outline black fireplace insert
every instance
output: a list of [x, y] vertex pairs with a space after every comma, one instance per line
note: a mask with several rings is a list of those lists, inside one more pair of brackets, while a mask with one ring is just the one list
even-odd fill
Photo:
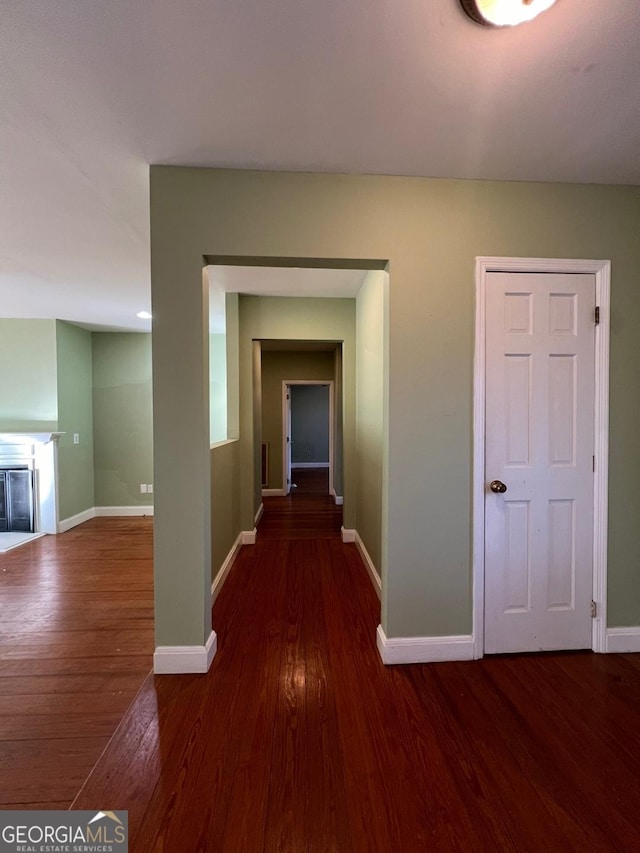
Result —
[[0, 532], [18, 531], [23, 532], [33, 532], [34, 526], [33, 471], [26, 466], [0, 467]]

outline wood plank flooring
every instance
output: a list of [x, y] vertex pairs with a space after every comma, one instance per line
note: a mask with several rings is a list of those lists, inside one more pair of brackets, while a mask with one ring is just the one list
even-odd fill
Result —
[[0, 808], [68, 808], [101, 754], [151, 668], [153, 647], [152, 518], [110, 519], [95, 519], [58, 536], [47, 536], [0, 555]]
[[[242, 853], [261, 852], [411, 853], [421, 851], [634, 851], [640, 850], [640, 665], [638, 656], [567, 654], [487, 658], [482, 661], [384, 668], [374, 646], [380, 607], [354, 545], [343, 545], [336, 531], [312, 539], [308, 525], [285, 520], [282, 499], [267, 499], [256, 545], [243, 548], [214, 606], [214, 625], [219, 635], [219, 650], [208, 675], [149, 677], [75, 802], [74, 808], [128, 809], [132, 852]], [[336, 513], [327, 498], [308, 495], [303, 503], [319, 517]]]
[[263, 503], [267, 509], [260, 523], [260, 538], [261, 542], [267, 539], [306, 539], [332, 538], [340, 534], [342, 522], [342, 507], [336, 505], [328, 493], [328, 469], [293, 469], [293, 480], [296, 486], [287, 497], [269, 498]]

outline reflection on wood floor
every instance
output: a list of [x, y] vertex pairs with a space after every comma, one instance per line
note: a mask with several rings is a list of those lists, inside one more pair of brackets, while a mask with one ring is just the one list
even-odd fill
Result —
[[243, 548], [214, 607], [214, 625], [219, 635], [219, 650], [208, 675], [149, 677], [74, 804], [76, 808], [128, 809], [132, 852], [316, 851], [401, 853], [455, 851], [631, 851], [640, 849], [640, 666], [638, 656], [574, 654], [488, 658], [484, 661], [384, 668], [374, 646], [380, 606], [354, 545], [342, 544], [331, 504], [320, 495], [315, 510], [322, 535], [310, 537], [311, 521], [295, 522], [298, 495], [288, 499], [267, 499], [256, 545]]
[[260, 539], [305, 538], [317, 539], [339, 535], [342, 522], [342, 506], [337, 506], [328, 491], [328, 471], [324, 469], [293, 469], [293, 481], [296, 486], [287, 497], [263, 498], [264, 513], [259, 527]]

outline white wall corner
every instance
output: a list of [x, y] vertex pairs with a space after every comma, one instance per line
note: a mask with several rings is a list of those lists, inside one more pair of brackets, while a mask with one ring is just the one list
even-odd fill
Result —
[[261, 503], [255, 515], [254, 520], [254, 524], [257, 526], [263, 514], [264, 510], [264, 505]]
[[343, 505], [343, 496], [337, 494], [335, 490], [336, 489], [332, 489], [332, 495], [334, 499], [336, 505]]
[[387, 638], [380, 624], [377, 629], [377, 647], [382, 661], [385, 665], [441, 662], [448, 661], [464, 661], [473, 659], [473, 635], [463, 635], [432, 637], [411, 637]]
[[357, 533], [355, 529], [347, 529], [341, 526], [342, 543], [355, 543], [356, 539]]
[[636, 653], [640, 652], [640, 626], [631, 626], [629, 627], [618, 627], [608, 628], [606, 632], [606, 649], [607, 653]]
[[97, 516], [97, 512], [96, 508], [91, 508], [58, 522], [57, 527], [57, 533], [60, 534], [65, 532]]
[[380, 600], [382, 591], [381, 577], [368, 552], [359, 534], [355, 530], [356, 540], [356, 545], [363, 561], [378, 597]]
[[242, 531], [240, 535], [241, 535], [241, 543], [244, 545], [252, 545], [256, 543], [257, 534], [257, 530], [254, 526], [254, 529], [250, 531]]
[[212, 630], [206, 643], [202, 646], [157, 646], [154, 655], [154, 674], [160, 674], [206, 673], [209, 669], [217, 651], [217, 634]]
[[242, 545], [242, 535], [240, 534], [237, 538], [234, 543], [212, 583], [211, 590], [212, 604], [214, 603], [225, 581]]

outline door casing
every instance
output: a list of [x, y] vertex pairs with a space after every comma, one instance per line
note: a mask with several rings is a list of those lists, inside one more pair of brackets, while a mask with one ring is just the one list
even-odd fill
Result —
[[475, 660], [484, 656], [485, 512], [485, 466], [486, 278], [488, 272], [583, 273], [595, 275], [596, 301], [600, 315], [595, 334], [595, 416], [594, 427], [595, 469], [594, 474], [593, 599], [596, 604], [596, 616], [592, 621], [592, 649], [596, 652], [606, 652], [607, 530], [608, 483], [608, 418], [609, 412], [610, 260], [580, 260], [521, 258], [477, 257], [475, 270], [476, 296], [474, 372], [473, 453], [473, 653]]
[[293, 385], [320, 385], [329, 387], [329, 494], [333, 494], [334, 484], [334, 402], [334, 380], [282, 380], [282, 423], [283, 427], [282, 442], [283, 476], [283, 494], [289, 494], [291, 485], [287, 480], [290, 472], [287, 439], [290, 428], [290, 401], [288, 397], [288, 388]]

